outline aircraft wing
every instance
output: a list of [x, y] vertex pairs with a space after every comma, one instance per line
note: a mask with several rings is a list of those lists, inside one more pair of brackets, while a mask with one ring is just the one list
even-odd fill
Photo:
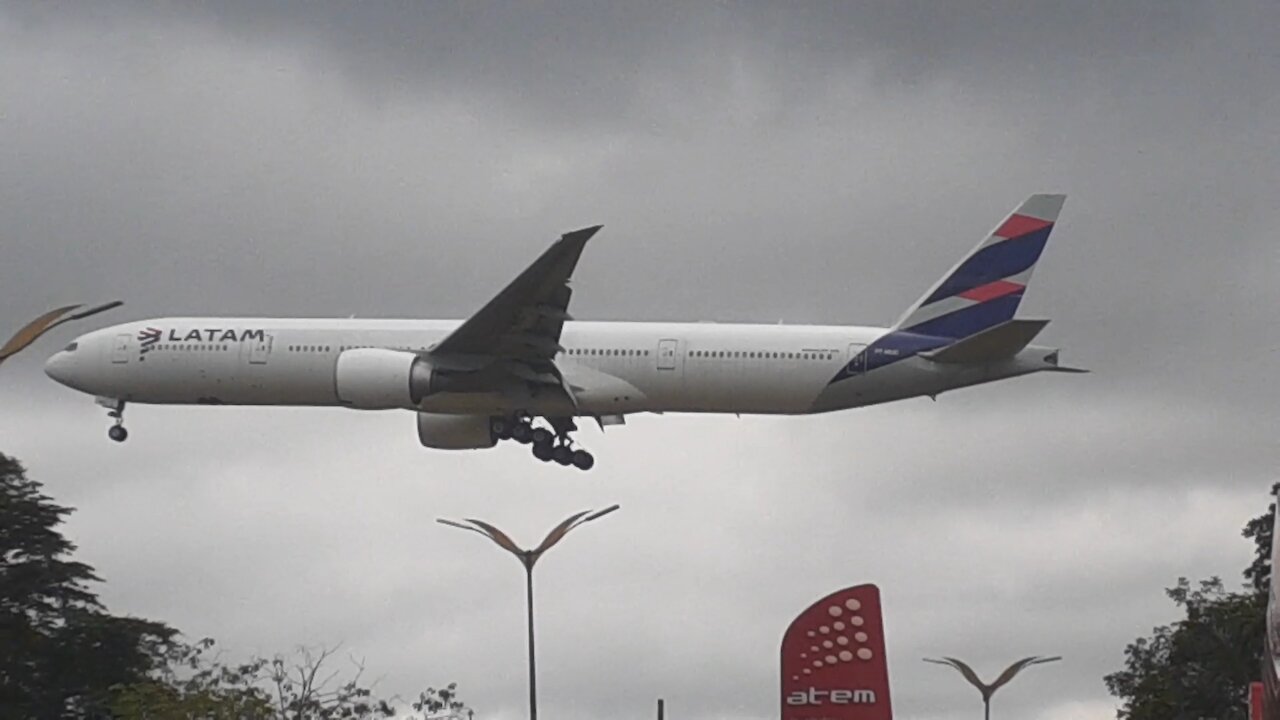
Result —
[[569, 317], [567, 309], [571, 294], [568, 283], [586, 242], [603, 227], [593, 226], [565, 234], [483, 307], [431, 350], [431, 354], [447, 363], [449, 359], [478, 358], [510, 360], [510, 373], [532, 381], [544, 381], [550, 384], [563, 384], [552, 360], [562, 349], [559, 342], [563, 324]]

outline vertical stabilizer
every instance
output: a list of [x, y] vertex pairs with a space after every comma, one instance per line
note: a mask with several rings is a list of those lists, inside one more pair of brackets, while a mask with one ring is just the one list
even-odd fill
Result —
[[1065, 201], [1065, 195], [1037, 194], [1031, 196], [1011, 214], [986, 238], [912, 306], [893, 327], [897, 331], [936, 337], [960, 339], [985, 331], [1012, 319]]

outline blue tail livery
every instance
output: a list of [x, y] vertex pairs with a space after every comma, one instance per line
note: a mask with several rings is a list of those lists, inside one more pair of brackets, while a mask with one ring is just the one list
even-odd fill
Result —
[[1005, 344], [1017, 351], [1033, 337], [1032, 326], [1013, 320], [1028, 283], [1065, 201], [1065, 194], [1036, 194], [1031, 196], [1001, 222], [995, 229], [909, 308], [887, 333], [868, 346], [861, 357], [837, 374], [833, 382], [917, 355], [945, 357], [937, 352], [972, 337], [969, 347], [974, 346], [980, 334], [988, 340], [982, 344], [990, 347], [992, 338], [1002, 339]]

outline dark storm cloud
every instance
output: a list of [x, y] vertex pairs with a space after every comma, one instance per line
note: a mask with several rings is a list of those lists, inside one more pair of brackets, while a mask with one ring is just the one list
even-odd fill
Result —
[[868, 72], [891, 93], [899, 86], [958, 79], [966, 84], [1012, 81], [1022, 91], [1031, 85], [1052, 92], [1059, 81], [1072, 82], [1110, 68], [1122, 72], [1149, 71], [1225, 31], [1248, 30], [1199, 3], [1030, 3], [940, 4], [930, 2], [780, 5], [764, 3], [676, 3], [608, 6], [592, 3], [351, 4], [230, 2], [174, 4], [117, 3], [109, 6], [40, 5], [13, 9], [24, 26], [37, 30], [66, 26], [128, 32], [182, 31], [184, 26], [209, 26], [233, 42], [299, 48], [322, 70], [342, 73], [358, 96], [464, 97], [495, 102], [515, 114], [530, 113], [578, 133], [598, 122], [636, 127], [671, 110], [651, 102], [655, 84], [677, 89], [692, 98], [719, 87], [745, 66], [782, 98], [804, 104], [851, 72]]
[[68, 528], [103, 575], [112, 608], [160, 618], [244, 652], [343, 639], [395, 693], [454, 677], [488, 718], [522, 715], [520, 568], [474, 538], [433, 526], [434, 516], [485, 516], [530, 541], [569, 511], [622, 501], [625, 511], [571, 539], [539, 570], [545, 703], [561, 717], [641, 716], [661, 694], [685, 717], [768, 717], [774, 713], [774, 654], [785, 621], [815, 597], [851, 581], [876, 580], [884, 587], [898, 711], [922, 718], [959, 717], [972, 691], [917, 657], [954, 652], [991, 673], [1018, 654], [1063, 653], [1069, 660], [1002, 692], [1002, 711], [1045, 720], [1110, 715], [1100, 674], [1119, 666], [1123, 644], [1170, 614], [1160, 589], [1180, 575], [1234, 577], [1249, 555], [1236, 530], [1261, 509], [1276, 466], [1273, 308], [1277, 307], [1274, 194], [1280, 183], [1280, 60], [1272, 47], [1278, 12], [1268, 3], [691, 5], [147, 4], [0, 5], [0, 321], [10, 328], [63, 301], [128, 300], [115, 320], [181, 314], [464, 316], [476, 309], [561, 231], [604, 221], [575, 278], [576, 317], [886, 324], [1030, 191], [1067, 191], [1068, 203], [1029, 293], [1025, 313], [1055, 318], [1042, 339], [1096, 374], [1029, 378], [908, 403], [814, 418], [637, 418], [626, 428], [585, 435], [602, 464], [586, 478], [534, 465], [516, 448], [463, 456], [421, 451], [407, 416], [329, 411], [130, 408], [133, 441], [108, 447], [101, 412], [39, 376], [39, 356], [75, 334], [64, 330], [0, 371], [0, 438], [60, 500], [79, 507]]

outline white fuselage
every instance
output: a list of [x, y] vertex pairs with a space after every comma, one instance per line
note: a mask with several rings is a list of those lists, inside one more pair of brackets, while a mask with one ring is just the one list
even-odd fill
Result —
[[[564, 350], [554, 361], [576, 391], [577, 406], [566, 406], [563, 393], [527, 394], [515, 387], [501, 392], [443, 392], [430, 395], [410, 409], [445, 414], [619, 415], [640, 412], [799, 414], [830, 411], [925, 395], [1052, 368], [1048, 348], [1028, 347], [1012, 358], [981, 365], [942, 365], [916, 355], [832, 382], [867, 346], [890, 331], [886, 328], [695, 323], [566, 322], [559, 341]], [[338, 355], [349, 349], [374, 347], [426, 353], [459, 325], [459, 321], [247, 318], [163, 318], [123, 324], [89, 333], [49, 360], [46, 371], [61, 383], [96, 396], [137, 403], [235, 405], [342, 406], [334, 384]]]

